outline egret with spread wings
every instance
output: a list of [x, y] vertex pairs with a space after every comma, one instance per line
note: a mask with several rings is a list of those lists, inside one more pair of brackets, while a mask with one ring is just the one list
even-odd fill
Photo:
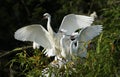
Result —
[[15, 38], [15, 39], [23, 41], [32, 41], [34, 45], [33, 45], [35, 49], [36, 44], [38, 44], [37, 46], [39, 45], [45, 48], [46, 49], [45, 53], [46, 51], [46, 55], [50, 56], [54, 56], [59, 57], [61, 56], [60, 39], [62, 34], [60, 32], [61, 29], [63, 29], [67, 31], [66, 34], [70, 34], [69, 35], [73, 33], [76, 30], [80, 28], [84, 28], [91, 25], [94, 20], [92, 17], [82, 15], [70, 14], [66, 15], [63, 19], [58, 32], [56, 34], [53, 30], [50, 24], [51, 20], [51, 15], [47, 13], [46, 12], [43, 16], [48, 19], [47, 24], [47, 30], [41, 25], [39, 24], [35, 24], [26, 26], [21, 28], [16, 31], [14, 36]]
[[[89, 26], [85, 28], [84, 28], [78, 33], [73, 35], [73, 38], [76, 40], [71, 41], [70, 48], [70, 54], [76, 56], [82, 57], [86, 57], [88, 44], [87, 43], [95, 37], [99, 35], [102, 31], [102, 25], [96, 25], [92, 26]], [[76, 42], [77, 45], [75, 45]]]

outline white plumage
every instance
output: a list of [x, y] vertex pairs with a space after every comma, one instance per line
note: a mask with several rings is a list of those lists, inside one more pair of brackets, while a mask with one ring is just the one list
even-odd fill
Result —
[[66, 34], [70, 35], [71, 34], [76, 30], [80, 28], [84, 28], [88, 26], [91, 26], [92, 22], [93, 24], [94, 18], [92, 17], [82, 15], [70, 14], [68, 15], [67, 15], [64, 17], [59, 29], [63, 29], [67, 30]]
[[46, 13], [45, 12], [44, 17], [48, 19], [47, 26], [47, 30], [43, 27], [41, 26], [43, 25], [35, 24], [26, 26], [21, 28], [16, 31], [14, 36], [15, 38], [15, 39], [23, 41], [32, 41], [33, 43], [33, 48], [37, 48], [36, 46], [40, 45], [41, 46], [45, 48], [46, 49], [45, 53], [47, 54], [45, 55], [52, 56], [61, 57], [61, 50], [60, 41], [62, 33], [59, 32], [59, 31], [63, 29], [67, 31], [66, 34], [70, 34], [70, 35], [76, 30], [80, 28], [84, 28], [91, 25], [94, 19], [94, 18], [88, 16], [78, 15], [72, 14], [66, 15], [63, 19], [58, 32], [56, 33], [55, 33], [51, 27], [50, 22], [51, 22], [51, 18], [50, 14]]
[[[71, 42], [70, 47], [71, 45], [70, 50], [71, 55], [79, 56], [82, 57], [86, 57], [87, 52], [87, 48], [88, 44], [87, 45], [88, 41], [90, 41], [91, 40], [102, 32], [102, 25], [97, 25], [93, 26], [89, 26], [85, 28], [84, 28], [76, 35], [74, 35], [75, 39], [75, 40]], [[77, 46], [75, 46], [75, 43], [77, 43]]]
[[41, 46], [45, 48], [51, 48], [51, 44], [49, 40], [48, 39], [49, 34], [48, 31], [45, 30], [41, 25], [37, 24], [32, 24], [34, 25], [29, 25], [21, 28], [16, 31], [14, 36], [15, 38], [15, 39], [23, 41], [30, 41], [35, 42]]
[[70, 58], [70, 45], [71, 39], [70, 41], [70, 36], [66, 36], [64, 33], [60, 40], [61, 50], [61, 54], [64, 59], [70, 60], [71, 56]]

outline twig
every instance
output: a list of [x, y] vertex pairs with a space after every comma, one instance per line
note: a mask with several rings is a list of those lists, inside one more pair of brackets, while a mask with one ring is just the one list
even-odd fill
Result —
[[1, 55], [0, 54], [0, 58], [2, 58], [6, 56], [15, 52], [20, 52], [22, 50], [29, 49], [27, 48], [32, 48], [32, 46], [26, 46], [28, 47], [23, 47], [14, 49], [10, 51], [5, 51], [5, 53]]

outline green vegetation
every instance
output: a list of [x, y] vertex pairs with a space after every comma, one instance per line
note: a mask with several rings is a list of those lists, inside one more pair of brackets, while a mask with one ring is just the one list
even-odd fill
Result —
[[[14, 2], [9, 0], [4, 1], [0, 1], [3, 2], [3, 5], [9, 5], [4, 7], [2, 5], [0, 8], [0, 14], [0, 18], [7, 18], [1, 21], [7, 23], [1, 23], [1, 27], [0, 30], [3, 32], [0, 32], [0, 36], [2, 36], [5, 31], [1, 30], [1, 28], [6, 26], [7, 24], [9, 34], [4, 37], [1, 37], [0, 39], [11, 40], [11, 38], [7, 38], [8, 36], [13, 37], [14, 32], [21, 26], [22, 26], [34, 23], [39, 23], [43, 25], [45, 25], [45, 21], [40, 21], [41, 18], [43, 13], [48, 12], [52, 15], [52, 22], [53, 20], [52, 27], [53, 27], [55, 31], [59, 28], [59, 25], [64, 15], [71, 13], [75, 13], [80, 14], [89, 15], [91, 12], [96, 11], [99, 17], [95, 20], [94, 24], [102, 24], [103, 26], [103, 31], [100, 36], [99, 36], [92, 40], [92, 41], [88, 50], [87, 58], [85, 59], [78, 59], [79, 63], [75, 66], [74, 67], [73, 65], [74, 69], [70, 68], [70, 63], [67, 64], [67, 68], [65, 71], [64, 68], [59, 70], [55, 68], [50, 68], [49, 72], [52, 73], [52, 72], [56, 72], [56, 76], [59, 77], [62, 75], [62, 77], [120, 77], [120, 26], [120, 1], [118, 0], [89, 0], [91, 1], [85, 0], [74, 0], [70, 1], [60, 0], [61, 1], [55, 0], [31, 0], [25, 1], [27, 0], [22, 0]], [[24, 77], [22, 76], [29, 77], [38, 77], [42, 74], [42, 70], [47, 67], [52, 60], [53, 59], [45, 57], [40, 50], [27, 49], [23, 49], [25, 50], [20, 50], [21, 51], [16, 54], [13, 55], [5, 62], [1, 62], [4, 61], [2, 58], [0, 63], [0, 67], [3, 74], [7, 72], [4, 70], [4, 66], [5, 68], [9, 68], [15, 76], [16, 77]], [[4, 60], [6, 61], [6, 57], [5, 56]], [[68, 73], [70, 72], [71, 69], [72, 73]], [[6, 75], [2, 75], [1, 77], [5, 76]], [[20, 51], [19, 50], [15, 50], [18, 51]]]

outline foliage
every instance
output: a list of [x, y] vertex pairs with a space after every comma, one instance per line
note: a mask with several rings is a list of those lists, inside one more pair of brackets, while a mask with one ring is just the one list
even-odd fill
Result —
[[[88, 55], [86, 59], [79, 59], [80, 62], [79, 62], [77, 66], [74, 66], [75, 69], [73, 69], [69, 68], [69, 63], [68, 65], [68, 69], [65, 70], [64, 69], [60, 70], [52, 68], [51, 67], [50, 72], [50, 73], [54, 71], [51, 71], [51, 70], [55, 70], [56, 73], [57, 71], [57, 76], [59, 77], [59, 76], [63, 70], [62, 75], [65, 77], [70, 77], [68, 76], [76, 77], [80, 76], [81, 77], [119, 77], [120, 75], [120, 56], [119, 58], [120, 52], [120, 30], [119, 32], [120, 25], [120, 21], [119, 23], [120, 17], [120, 1], [118, 0], [71, 0], [69, 1], [61, 0], [18, 0], [14, 1], [10, 0], [1, 0], [0, 3], [0, 19], [1, 23], [0, 30], [1, 30], [0, 35], [1, 36], [0, 39], [7, 41], [8, 46], [9, 46], [8, 41], [12, 41], [10, 40], [13, 39], [13, 35], [16, 30], [22, 26], [34, 23], [39, 23], [43, 25], [47, 22], [41, 21], [40, 21], [43, 13], [48, 12], [52, 15], [52, 22], [53, 20], [52, 26], [56, 32], [59, 27], [59, 25], [64, 15], [71, 13], [75, 13], [80, 14], [89, 15], [91, 12], [96, 11], [99, 17], [95, 20], [94, 24], [102, 24], [103, 26], [103, 31], [100, 36], [92, 40], [92, 44], [90, 44], [90, 49], [88, 49]], [[42, 73], [42, 69], [43, 69], [48, 66], [52, 59], [44, 57], [43, 53], [41, 51], [37, 50], [23, 50], [23, 52], [19, 53], [16, 54], [10, 61], [10, 68], [15, 71], [15, 73], [16, 77], [26, 76], [27, 77], [37, 77], [41, 75]], [[70, 74], [68, 70], [69, 70], [73, 71]], [[15, 43], [16, 47], [19, 45]], [[0, 65], [2, 65], [2, 62], [0, 62]], [[5, 27], [7, 26], [8, 28]], [[3, 34], [6, 33], [5, 35]]]
[[[17, 53], [15, 57], [13, 57], [15, 58], [10, 61], [10, 69], [14, 70], [15, 72], [16, 70], [15, 76], [17, 74], [19, 76], [27, 76], [30, 75], [28, 74], [33, 75], [36, 77], [39, 75], [40, 75], [40, 69], [41, 71], [44, 67], [45, 68], [46, 65], [49, 64], [50, 59], [44, 57], [43, 53], [39, 50], [35, 50], [28, 53], [25, 49], [23, 52], [19, 53]], [[29, 73], [30, 71], [31, 73]], [[20, 71], [17, 71], [18, 70]], [[35, 75], [34, 74], [35, 72]]]

